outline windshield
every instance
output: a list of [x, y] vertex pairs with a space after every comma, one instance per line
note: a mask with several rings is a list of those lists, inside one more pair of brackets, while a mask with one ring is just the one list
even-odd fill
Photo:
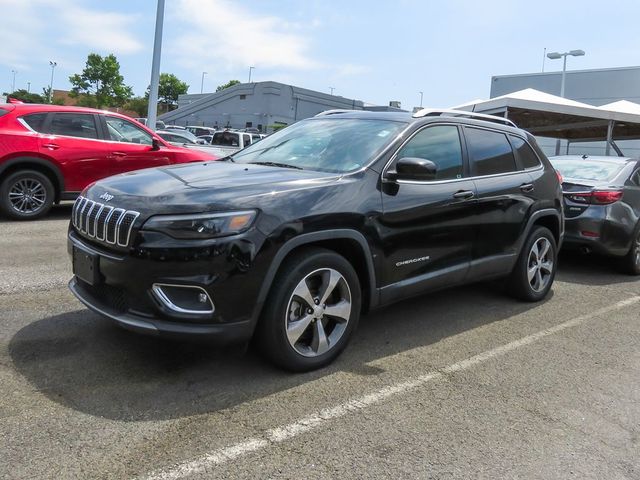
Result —
[[550, 159], [555, 169], [559, 170], [563, 177], [572, 179], [596, 181], [609, 181], [614, 179], [620, 172], [624, 168], [625, 164], [620, 162], [616, 162], [580, 159]]
[[342, 173], [357, 170], [368, 163], [406, 127], [406, 122], [372, 119], [317, 118], [299, 122], [271, 135], [235, 154], [232, 158], [236, 163], [263, 163], [278, 166], [338, 173]]

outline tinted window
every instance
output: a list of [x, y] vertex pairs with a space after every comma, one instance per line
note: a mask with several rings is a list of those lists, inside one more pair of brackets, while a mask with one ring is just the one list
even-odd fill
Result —
[[414, 157], [426, 159], [435, 163], [437, 167], [437, 171], [435, 180], [441, 180], [461, 178], [463, 173], [462, 153], [459, 135], [457, 126], [435, 126], [426, 128], [420, 131], [406, 144], [399, 151], [397, 157], [399, 159], [405, 157]]
[[106, 116], [105, 118], [109, 134], [111, 140], [121, 142], [142, 144], [145, 145], [152, 145], [152, 136], [147, 132], [138, 126], [131, 122], [117, 117]]
[[474, 167], [475, 175], [489, 175], [515, 171], [516, 170], [515, 159], [510, 145], [505, 134], [488, 130], [472, 128], [465, 128], [465, 133], [469, 154]]
[[47, 113], [35, 113], [37, 114], [32, 114], [22, 117], [22, 120], [32, 129], [37, 132], [42, 132]]
[[531, 147], [522, 138], [510, 135], [510, 138], [515, 149], [521, 164], [525, 168], [532, 168], [536, 167], [540, 165], [539, 159]]
[[86, 138], [94, 139], [98, 138], [97, 132], [95, 124], [94, 116], [90, 114], [68, 113], [54, 113], [48, 133], [58, 135]]

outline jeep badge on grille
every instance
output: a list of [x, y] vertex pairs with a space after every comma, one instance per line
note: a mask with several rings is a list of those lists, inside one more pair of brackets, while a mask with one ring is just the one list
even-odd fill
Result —
[[107, 192], [106, 192], [99, 196], [99, 198], [105, 200], [107, 203], [115, 197]]

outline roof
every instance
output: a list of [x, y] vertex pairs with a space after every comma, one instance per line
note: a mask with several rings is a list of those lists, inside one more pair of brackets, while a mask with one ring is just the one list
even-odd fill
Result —
[[625, 100], [621, 100], [597, 107], [600, 109], [619, 112], [640, 115], [640, 104], [639, 104]]
[[597, 107], [528, 88], [523, 90], [487, 100], [475, 101], [454, 107], [456, 109], [506, 116], [522, 128], [535, 135], [546, 137], [561, 138], [575, 141], [602, 140], [606, 139], [610, 120], [614, 122], [613, 139], [640, 139], [640, 107], [630, 102], [623, 103], [619, 102], [609, 106]]
[[15, 112], [18, 113], [22, 111], [31, 111], [35, 112], [40, 111], [44, 111], [48, 112], [51, 111], [72, 112], [95, 113], [100, 113], [122, 115], [118, 113], [105, 110], [101, 110], [92, 108], [60, 105], [45, 104], [24, 103], [20, 104], [12, 104], [15, 108]]

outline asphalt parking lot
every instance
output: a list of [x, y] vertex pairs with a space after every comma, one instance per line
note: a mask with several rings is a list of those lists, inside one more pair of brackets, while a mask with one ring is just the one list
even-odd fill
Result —
[[184, 478], [487, 478], [640, 479], [640, 282], [617, 272], [606, 259], [563, 255], [552, 294], [543, 304], [521, 304], [504, 295], [499, 284], [481, 284], [445, 291], [407, 301], [365, 316], [348, 350], [328, 369], [296, 376], [275, 369], [250, 350], [245, 354], [235, 349], [216, 351], [204, 345], [165, 342], [123, 331], [82, 307], [65, 287], [70, 275], [65, 235], [70, 206], [62, 206], [44, 221], [24, 223], [0, 222], [0, 478], [173, 479]]

